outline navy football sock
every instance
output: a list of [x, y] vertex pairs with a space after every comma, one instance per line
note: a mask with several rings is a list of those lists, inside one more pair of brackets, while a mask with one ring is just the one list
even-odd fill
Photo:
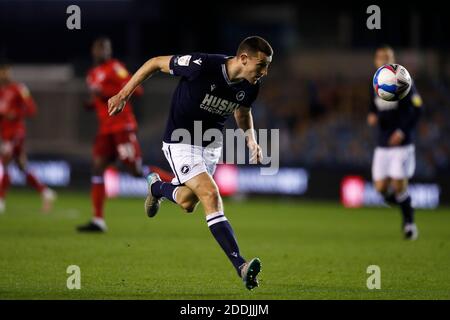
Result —
[[398, 204], [395, 194], [393, 192], [389, 192], [389, 191], [381, 194], [386, 202], [386, 203], [393, 204]]
[[399, 205], [400, 205], [402, 213], [403, 221], [403, 225], [407, 224], [408, 223], [414, 223], [414, 210], [411, 203], [411, 198], [407, 190], [401, 194], [396, 196], [396, 200]]
[[159, 181], [157, 181], [152, 184], [151, 189], [152, 195], [156, 197], [164, 197], [173, 202], [176, 203], [176, 193], [178, 188], [179, 187], [170, 183]]
[[236, 239], [235, 239], [233, 230], [223, 212], [215, 212], [217, 213], [208, 214], [206, 218], [208, 226], [211, 232], [235, 268], [240, 278], [241, 272], [240, 267], [245, 263], [245, 259], [240, 255], [239, 248]]

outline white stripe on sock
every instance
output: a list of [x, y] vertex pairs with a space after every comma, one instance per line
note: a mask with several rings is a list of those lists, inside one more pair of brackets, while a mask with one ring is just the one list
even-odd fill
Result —
[[215, 212], [207, 215], [206, 218], [207, 221], [218, 216], [223, 215], [225, 214], [221, 211], [217, 212]]
[[176, 199], [176, 195], [178, 191], [179, 187], [177, 187], [173, 190], [172, 197], [175, 202], [177, 202]]
[[396, 201], [400, 203], [404, 201], [409, 195], [408, 191], [404, 191], [402, 194], [398, 195], [396, 195]]
[[207, 223], [208, 224], [208, 228], [209, 227], [215, 224], [220, 222], [227, 221], [227, 219], [224, 215], [223, 217], [217, 218]]

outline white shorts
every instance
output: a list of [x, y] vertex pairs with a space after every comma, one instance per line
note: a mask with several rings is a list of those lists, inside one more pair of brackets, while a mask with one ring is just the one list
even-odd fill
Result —
[[206, 172], [212, 176], [215, 172], [216, 166], [220, 159], [222, 151], [222, 147], [207, 148], [199, 146], [176, 143], [171, 144], [163, 142], [163, 146], [162, 149], [175, 175], [174, 179], [172, 180], [172, 184], [178, 185], [182, 184], [201, 173]]
[[372, 179], [375, 181], [382, 180], [386, 178], [390, 178], [400, 180], [405, 179], [409, 179], [413, 176], [415, 169], [415, 149], [414, 145], [405, 145], [407, 146], [389, 147], [376, 147], [374, 153], [372, 167]]

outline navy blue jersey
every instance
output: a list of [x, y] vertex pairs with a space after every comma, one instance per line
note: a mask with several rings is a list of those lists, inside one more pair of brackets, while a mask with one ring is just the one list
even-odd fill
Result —
[[399, 129], [404, 133], [405, 137], [401, 144], [402, 145], [406, 145], [413, 144], [413, 136], [415, 127], [420, 115], [422, 107], [422, 100], [414, 84], [413, 83], [410, 92], [402, 99], [398, 101], [385, 101], [378, 96], [371, 86], [372, 97], [370, 107], [370, 112], [377, 114], [378, 118], [378, 130], [377, 145], [381, 147], [388, 147], [388, 141], [393, 132]]
[[[215, 54], [194, 53], [186, 55], [174, 55], [170, 61], [170, 73], [181, 77], [173, 95], [170, 112], [164, 136], [164, 142], [169, 143], [181, 142], [176, 139], [172, 139], [172, 133], [177, 129], [187, 129], [192, 136], [192, 144], [194, 144], [194, 121], [201, 121], [202, 129], [201, 135], [208, 129], [215, 129], [222, 130], [227, 119], [239, 107], [251, 108], [257, 96], [259, 89], [259, 83], [252, 84], [246, 80], [231, 82], [227, 74], [225, 64], [229, 57]], [[210, 141], [202, 141], [203, 146], [209, 145]]]

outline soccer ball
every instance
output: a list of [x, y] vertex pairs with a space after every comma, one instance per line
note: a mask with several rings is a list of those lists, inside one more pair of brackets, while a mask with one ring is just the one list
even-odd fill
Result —
[[379, 68], [375, 73], [373, 80], [373, 87], [377, 95], [382, 99], [388, 101], [397, 101], [405, 97], [409, 92], [411, 88], [411, 78], [409, 72], [402, 66], [398, 64], [386, 64]]

